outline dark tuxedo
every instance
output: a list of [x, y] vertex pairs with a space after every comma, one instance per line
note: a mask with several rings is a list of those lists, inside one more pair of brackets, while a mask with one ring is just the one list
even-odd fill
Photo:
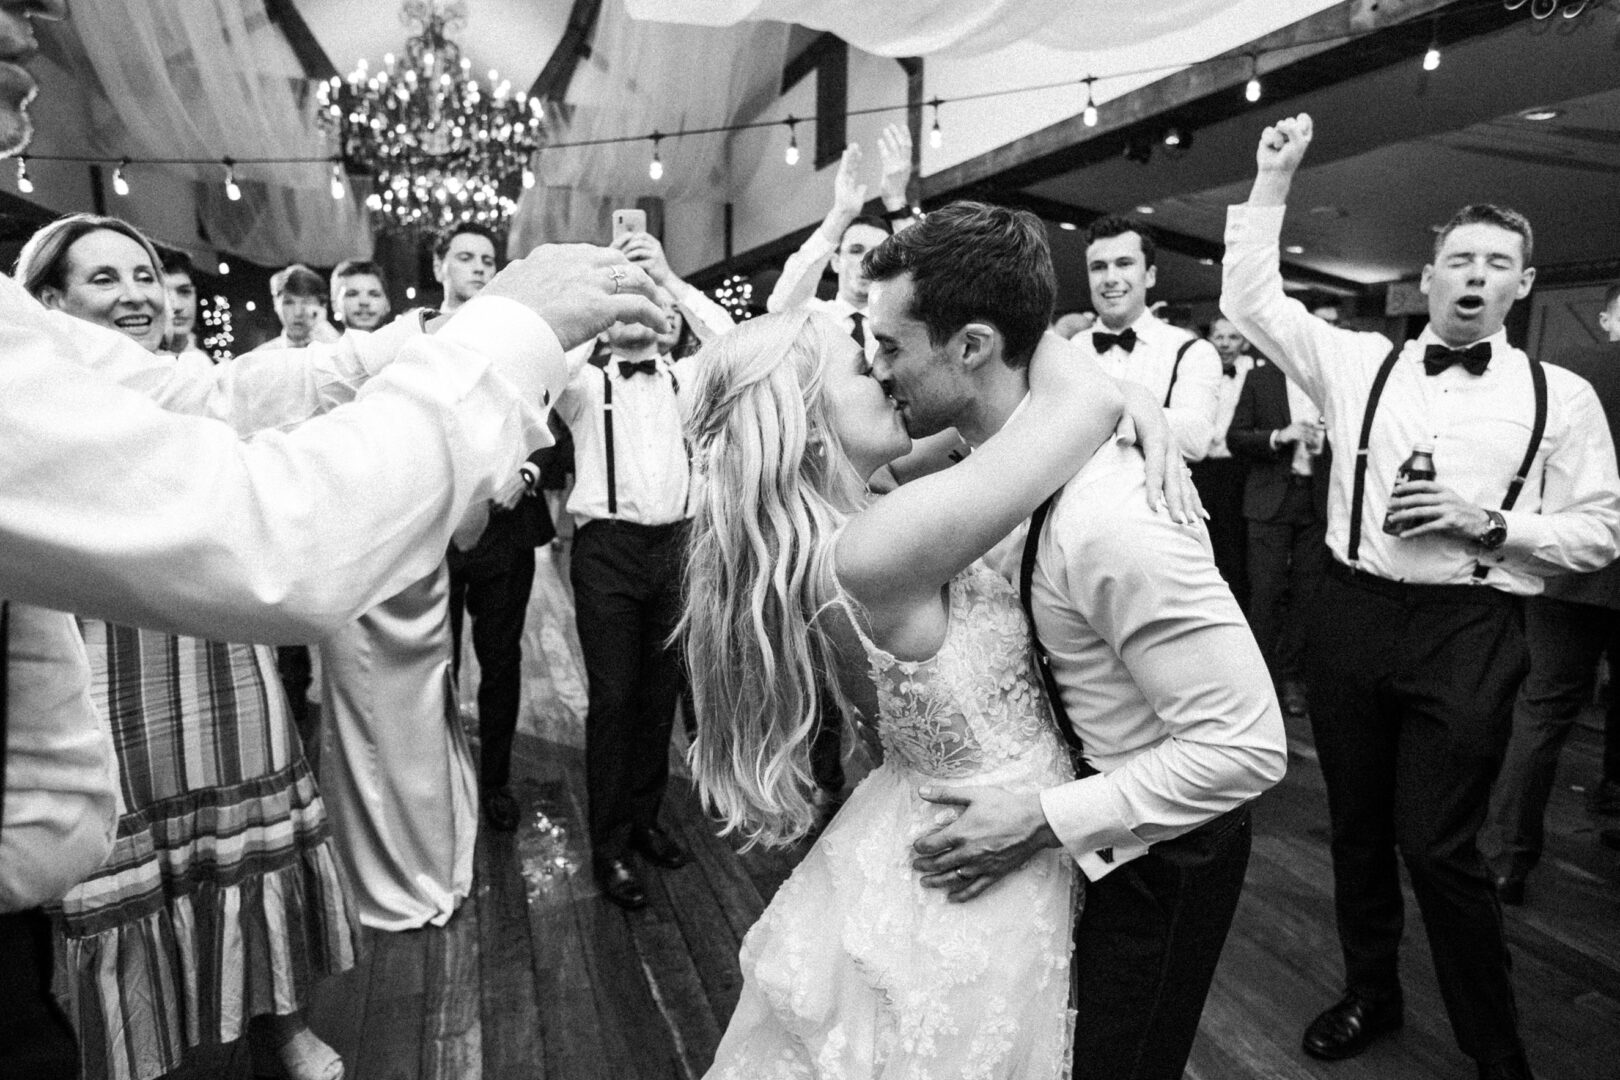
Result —
[[1325, 542], [1330, 464], [1328, 451], [1315, 459], [1311, 477], [1296, 476], [1292, 471], [1293, 443], [1271, 446], [1271, 435], [1293, 422], [1285, 377], [1279, 367], [1258, 358], [1244, 383], [1226, 440], [1233, 455], [1249, 461], [1242, 511], [1248, 523], [1249, 618], [1254, 635], [1278, 685], [1300, 679], [1303, 649], [1302, 614], [1307, 610], [1323, 574], [1327, 557]]
[[[478, 696], [481, 790], [486, 793], [507, 784], [521, 694], [521, 639], [535, 571], [534, 548], [550, 541], [556, 533], [543, 497], [536, 490], [525, 494], [511, 510], [491, 507], [488, 523], [475, 545], [465, 553], [450, 547], [450, 610], [455, 668], [459, 677], [462, 607], [472, 616], [472, 644], [481, 669]], [[552, 447], [531, 454], [530, 462], [543, 471]]]
[[[1611, 670], [1620, 669], [1620, 561], [1602, 570], [1548, 579], [1544, 595], [1527, 598], [1524, 614], [1530, 668], [1515, 702], [1512, 733], [1504, 762], [1493, 791], [1490, 824], [1480, 844], [1499, 875], [1521, 879], [1539, 860], [1543, 848], [1545, 811], [1554, 782], [1559, 755], [1585, 703], [1591, 700], [1599, 657], [1607, 651]], [[1614, 440], [1620, 445], [1620, 342], [1568, 350], [1552, 361], [1590, 382], [1597, 394]], [[1609, 785], [1620, 784], [1620, 694], [1612, 694], [1606, 716], [1602, 779]]]

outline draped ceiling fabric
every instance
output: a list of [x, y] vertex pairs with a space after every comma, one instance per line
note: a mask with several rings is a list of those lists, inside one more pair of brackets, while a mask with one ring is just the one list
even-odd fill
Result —
[[779, 20], [831, 32], [863, 51], [885, 57], [944, 55], [971, 56], [987, 53], [1020, 42], [1032, 42], [1056, 49], [1091, 51], [1139, 43], [1185, 29], [1230, 7], [1231, 0], [976, 0], [912, 0], [881, 2], [874, 0], [625, 0], [631, 17], [640, 20], [721, 27], [754, 20]]
[[[137, 3], [75, 2], [69, 24], [105, 96], [91, 119], [98, 151], [134, 159], [292, 157], [324, 158], [332, 151], [313, 119], [313, 97], [289, 48], [267, 16], [263, 0], [141, 0]], [[241, 164], [235, 169], [245, 197], [237, 203], [225, 199], [220, 164], [165, 166], [171, 175], [200, 183], [199, 217], [214, 245], [271, 266], [299, 261], [320, 265], [372, 254], [369, 224], [353, 193], [343, 201], [331, 199], [329, 171], [323, 164]]]
[[[604, 0], [588, 59], [582, 62], [565, 97], [568, 122], [550, 131], [551, 142], [569, 142], [721, 126], [741, 122], [776, 99], [790, 30], [785, 24], [752, 22], [724, 28], [648, 24], [630, 19], [622, 0]], [[758, 168], [765, 149], [760, 140], [746, 140], [740, 145], [724, 133], [664, 139], [659, 148], [665, 171], [662, 181], [649, 179], [650, 140], [541, 151], [537, 187], [524, 193], [512, 223], [507, 249], [515, 256], [545, 242], [607, 241], [611, 208], [634, 205], [637, 196], [663, 196], [666, 218], [681, 213], [682, 205], [725, 203], [733, 180], [744, 184]]]

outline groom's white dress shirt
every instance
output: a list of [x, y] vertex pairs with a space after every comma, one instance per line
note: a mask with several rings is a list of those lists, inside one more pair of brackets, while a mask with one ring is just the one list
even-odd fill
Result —
[[[308, 641], [425, 575], [441, 560], [450, 532], [470, 503], [489, 498], [535, 447], [548, 444], [544, 404], [565, 382], [562, 351], [546, 323], [517, 303], [499, 298], [476, 298], [433, 337], [354, 336], [347, 344], [290, 354], [239, 359], [201, 379], [117, 333], [43, 308], [9, 277], [0, 277], [0, 597], [12, 600], [5, 817], [0, 829], [0, 912], [23, 910], [55, 897], [99, 866], [110, 844], [114, 813], [110, 745], [88, 699], [88, 666], [77, 630], [64, 611], [223, 640]], [[268, 431], [248, 439], [218, 420], [172, 414], [153, 402], [226, 417], [243, 429], [349, 398], [356, 400], [291, 431]]]
[[1111, 439], [1058, 494], [1042, 536], [1031, 587], [1036, 627], [1062, 691], [1063, 703], [1098, 774], [1041, 793], [1047, 822], [1087, 876], [1094, 880], [1148, 851], [1152, 844], [1179, 836], [1250, 800], [1277, 782], [1286, 770], [1285, 730], [1271, 679], [1243, 614], [1213, 562], [1207, 531], [1177, 524], [1147, 507], [1144, 460], [1136, 449]]

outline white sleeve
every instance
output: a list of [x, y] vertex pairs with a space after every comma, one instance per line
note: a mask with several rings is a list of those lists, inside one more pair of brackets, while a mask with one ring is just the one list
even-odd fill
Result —
[[313, 640], [428, 573], [441, 561], [451, 531], [473, 501], [489, 498], [535, 447], [550, 444], [542, 401], [562, 388], [564, 365], [557, 338], [540, 318], [514, 301], [494, 297], [471, 300], [436, 336], [418, 336], [349, 403], [288, 432], [267, 431], [246, 440], [219, 421], [173, 414], [84, 366], [84, 353], [117, 353], [88, 323], [53, 320], [9, 278], [0, 285], [0, 527], [0, 595], [41, 606], [217, 640], [276, 642]]
[[1181, 360], [1166, 410], [1167, 420], [1186, 461], [1199, 461], [1205, 457], [1216, 434], [1216, 425], [1219, 408], [1219, 386], [1223, 371], [1219, 355], [1209, 342], [1199, 340], [1193, 342]]
[[[124, 335], [52, 312], [51, 320], [70, 320], [62, 324], [66, 332], [83, 336], [89, 346], [80, 360], [113, 381], [139, 392], [167, 411], [210, 417], [224, 421], [243, 434], [270, 428], [287, 428], [353, 399], [363, 384], [399, 355], [406, 343], [422, 333], [418, 318], [404, 317], [373, 333], [349, 331], [334, 343], [318, 343], [299, 349], [258, 349], [221, 365], [194, 364], [140, 351], [134, 355], [120, 345]], [[101, 335], [111, 335], [111, 341], [97, 342]]]
[[767, 302], [767, 310], [772, 313], [788, 311], [802, 306], [815, 297], [816, 287], [836, 248], [823, 237], [819, 226], [795, 253], [786, 262], [776, 285]]
[[683, 288], [677, 290], [675, 296], [678, 305], [691, 324], [700, 341], [706, 343], [722, 335], [735, 325], [735, 321], [727, 309], [693, 286], [682, 282]]

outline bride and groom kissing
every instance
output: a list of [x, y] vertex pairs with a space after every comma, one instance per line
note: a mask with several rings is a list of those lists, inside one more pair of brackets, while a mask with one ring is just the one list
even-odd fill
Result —
[[[743, 942], [743, 995], [717, 1053], [711, 1077], [1180, 1077], [1238, 899], [1251, 847], [1250, 802], [1284, 774], [1283, 725], [1270, 678], [1244, 617], [1219, 573], [1156, 399], [1111, 379], [1047, 329], [1056, 287], [1044, 226], [1028, 212], [956, 202], [886, 241], [865, 258], [872, 289], [867, 326], [880, 345], [872, 361], [831, 320], [803, 311], [743, 323], [702, 356], [688, 431], [704, 482], [688, 556], [685, 638], [700, 724], [692, 761], [702, 795], [730, 830], [769, 844], [800, 838], [812, 824], [808, 746], [822, 684], [883, 748], [883, 762], [855, 791]], [[922, 437], [953, 428], [975, 452], [875, 498], [865, 482]]]

